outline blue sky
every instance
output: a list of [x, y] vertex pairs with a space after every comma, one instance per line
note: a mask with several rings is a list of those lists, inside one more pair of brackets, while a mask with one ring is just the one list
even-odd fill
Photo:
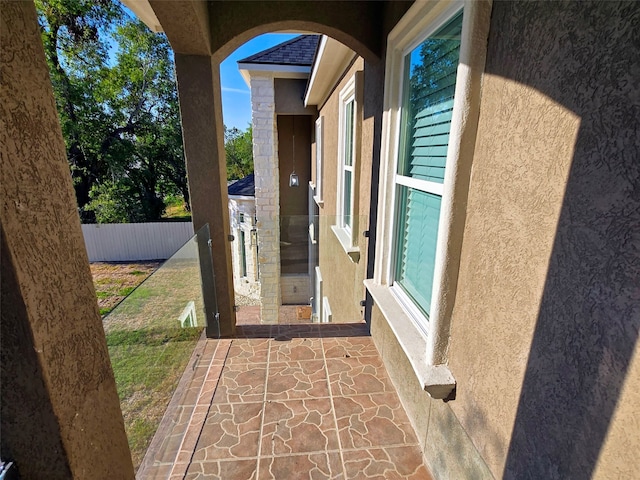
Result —
[[237, 65], [237, 61], [295, 37], [295, 34], [264, 34], [253, 39], [241, 46], [222, 62], [220, 69], [222, 92], [224, 124], [229, 128], [235, 127], [244, 130], [249, 126], [251, 119], [250, 91], [239, 71]]

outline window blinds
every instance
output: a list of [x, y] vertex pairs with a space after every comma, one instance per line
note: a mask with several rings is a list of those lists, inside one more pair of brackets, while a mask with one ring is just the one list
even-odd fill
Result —
[[[401, 134], [404, 146], [398, 165], [398, 175], [443, 184], [451, 123], [462, 26], [462, 12], [407, 55], [404, 85], [403, 122]], [[397, 228], [396, 281], [416, 304], [419, 309], [428, 317], [430, 308], [434, 277], [437, 237], [441, 198], [435, 191], [431, 192], [427, 186], [421, 189], [398, 184], [398, 219]]]

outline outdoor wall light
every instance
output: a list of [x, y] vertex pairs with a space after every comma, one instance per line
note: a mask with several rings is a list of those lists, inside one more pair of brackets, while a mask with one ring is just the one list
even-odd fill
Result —
[[299, 187], [299, 178], [297, 174], [296, 174], [294, 170], [290, 175], [289, 184], [290, 187]]
[[295, 115], [292, 118], [292, 128], [293, 132], [292, 139], [292, 159], [293, 157], [292, 166], [292, 172], [289, 179], [289, 187], [299, 187], [299, 178], [295, 171]]

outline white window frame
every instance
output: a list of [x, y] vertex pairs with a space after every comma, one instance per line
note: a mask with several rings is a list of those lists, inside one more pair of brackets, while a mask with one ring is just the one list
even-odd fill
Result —
[[[358, 150], [359, 140], [359, 110], [361, 103], [358, 97], [358, 80], [361, 72], [357, 72], [348, 81], [339, 93], [337, 178], [336, 199], [336, 224], [331, 228], [345, 251], [354, 263], [359, 260], [360, 251], [356, 236], [358, 229], [358, 220], [356, 216], [358, 209], [356, 192], [359, 186], [358, 172], [359, 168]], [[350, 166], [345, 165], [346, 119], [346, 108], [353, 101], [352, 144], [352, 161]], [[348, 214], [352, 223], [345, 224], [344, 219], [346, 215], [344, 201], [345, 171], [351, 171], [350, 210]]]
[[[354, 201], [354, 183], [356, 140], [355, 134], [356, 126], [356, 106], [355, 83], [355, 76], [353, 76], [341, 91], [339, 97], [339, 141], [338, 166], [337, 225], [346, 231], [350, 236], [353, 225]], [[346, 117], [347, 106], [352, 103], [353, 104], [352, 111], [352, 140], [351, 163], [350, 167], [346, 165], [346, 138], [347, 134], [346, 129], [347, 124]], [[345, 171], [351, 172], [350, 199], [349, 212], [345, 211], [344, 199], [345, 181]], [[346, 223], [344, 219], [348, 215], [351, 223]]]
[[314, 200], [318, 206], [323, 206], [324, 202], [323, 197], [323, 156], [324, 144], [323, 146], [324, 138], [324, 116], [320, 115], [315, 123], [315, 139], [316, 147], [315, 145], [316, 163], [315, 182], [314, 189], [315, 191]]
[[[429, 336], [429, 319], [414, 302], [404, 288], [395, 282], [395, 277], [397, 270], [399, 234], [398, 227], [398, 217], [400, 207], [397, 196], [399, 186], [411, 188], [416, 191], [439, 196], [444, 204], [445, 183], [439, 183], [410, 177], [398, 173], [398, 167], [402, 153], [399, 151], [402, 119], [401, 111], [405, 94], [404, 75], [400, 82], [400, 96], [398, 110], [399, 114], [397, 120], [397, 141], [395, 154], [393, 159], [394, 165], [393, 175], [391, 180], [394, 185], [393, 194], [393, 235], [392, 242], [393, 253], [390, 257], [389, 283], [392, 292], [424, 334]], [[454, 2], [446, 9], [423, 30], [420, 35], [402, 49], [402, 72], [405, 72], [405, 64], [406, 58], [427, 39], [460, 13], [463, 9], [463, 2]], [[434, 292], [436, 281], [434, 270], [434, 285], [432, 291], [432, 299], [429, 309], [431, 313], [436, 308]], [[448, 155], [445, 167], [445, 173], [457, 159]], [[443, 247], [439, 241], [436, 248], [436, 262]], [[460, 108], [454, 98], [454, 113], [456, 108]], [[441, 233], [439, 228], [437, 239], [441, 238]], [[444, 206], [441, 204], [440, 214]], [[447, 151], [451, 150], [449, 144]], [[453, 121], [451, 128], [453, 131]]]
[[[374, 278], [364, 282], [405, 352], [419, 380], [427, 391], [436, 398], [445, 398], [456, 384], [447, 366], [451, 314], [455, 298], [465, 217], [465, 208], [479, 113], [481, 80], [484, 68], [491, 7], [490, 2], [458, 1], [415, 2], [389, 35], [386, 60], [382, 143], [376, 253]], [[407, 183], [406, 179], [396, 177], [399, 150], [404, 62], [406, 55], [453, 17], [464, 8], [459, 64], [456, 81], [454, 105], [445, 172], [442, 195], [438, 232], [432, 296], [429, 319], [424, 324], [425, 316], [402, 290], [393, 284], [395, 272], [395, 255], [396, 195], [397, 185]]]

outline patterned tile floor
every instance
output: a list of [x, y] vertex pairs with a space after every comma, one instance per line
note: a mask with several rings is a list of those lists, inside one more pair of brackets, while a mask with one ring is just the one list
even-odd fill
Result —
[[137, 476], [138, 479], [222, 479], [226, 480], [299, 479], [431, 479], [422, 461], [417, 439], [364, 324], [338, 325], [297, 324], [293, 325], [240, 325], [235, 339], [203, 340], [196, 350]]

